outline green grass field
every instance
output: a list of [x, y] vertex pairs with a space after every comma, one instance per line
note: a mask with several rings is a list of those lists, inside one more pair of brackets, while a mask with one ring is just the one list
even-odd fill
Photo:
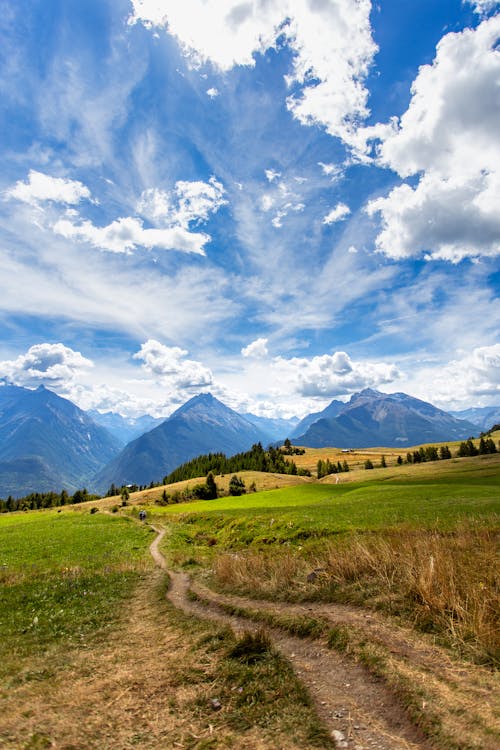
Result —
[[[225, 591], [259, 598], [340, 601], [405, 615], [407, 622], [431, 631], [471, 658], [488, 663], [498, 663], [498, 582], [497, 575], [500, 498], [500, 454], [405, 467], [390, 467], [364, 473], [364, 481], [346, 481], [340, 484], [312, 483], [240, 496], [151, 508], [151, 514], [169, 523], [169, 535], [164, 550], [172, 563], [207, 573], [213, 585]], [[305, 586], [308, 572], [316, 568], [324, 571], [316, 584]]]
[[[489, 457], [456, 461], [452, 467], [448, 461], [435, 464], [433, 474], [426, 470], [419, 472], [417, 467], [410, 472], [398, 474], [394, 469], [379, 472], [377, 478], [339, 484], [307, 484], [234, 497], [225, 497], [210, 501], [200, 501], [151, 509], [156, 516], [181, 517], [184, 523], [187, 515], [195, 514], [199, 520], [190, 517], [188, 526], [202, 522], [208, 529], [211, 525], [220, 526], [222, 521], [214, 516], [232, 520], [235, 542], [246, 543], [248, 536], [243, 527], [252, 528], [256, 539], [260, 536], [268, 543], [270, 536], [276, 541], [302, 539], [309, 534], [323, 536], [344, 531], [359, 531], [387, 528], [400, 525], [446, 529], [465, 519], [488, 519], [500, 510], [500, 454]], [[271, 535], [268, 530], [273, 519]]]
[[104, 632], [114, 619], [120, 604], [131, 592], [146, 564], [150, 564], [146, 553], [150, 532], [127, 519], [90, 513], [48, 511], [0, 515], [0, 651], [1, 677], [11, 675], [19, 669], [24, 658], [38, 655], [55, 645], [59, 650], [77, 645]]

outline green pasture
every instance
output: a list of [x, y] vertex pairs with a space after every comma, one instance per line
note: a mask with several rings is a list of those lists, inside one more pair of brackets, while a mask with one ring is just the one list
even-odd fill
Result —
[[235, 497], [225, 497], [209, 501], [200, 501], [151, 509], [154, 514], [174, 521], [169, 546], [205, 546], [236, 548], [251, 544], [302, 543], [307, 539], [320, 538], [347, 532], [364, 532], [411, 527], [448, 530], [465, 521], [491, 525], [497, 521], [500, 508], [500, 460], [477, 461], [457, 462], [455, 472], [446, 467], [446, 474], [413, 473], [398, 476], [394, 471], [376, 479], [340, 484], [307, 484]]
[[15, 673], [22, 663], [23, 657], [42, 654], [56, 644], [58, 648], [80, 645], [104, 631], [114, 620], [121, 604], [134, 588], [148, 558], [146, 551], [151, 535], [149, 530], [127, 519], [106, 515], [75, 512], [40, 511], [0, 515], [0, 645], [0, 676]]

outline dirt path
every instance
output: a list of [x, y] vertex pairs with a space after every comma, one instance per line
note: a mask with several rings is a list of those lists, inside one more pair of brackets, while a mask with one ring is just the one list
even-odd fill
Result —
[[[270, 629], [273, 644], [290, 662], [314, 700], [318, 713], [330, 729], [338, 747], [350, 750], [414, 750], [432, 747], [407, 717], [403, 709], [383, 683], [369, 675], [367, 671], [327, 647], [319, 641], [306, 640], [286, 635], [282, 631]], [[235, 599], [217, 595], [204, 589], [206, 605], [187, 597], [190, 581], [188, 575], [168, 570], [171, 581], [168, 597], [173, 604], [188, 613], [228, 624], [237, 632], [261, 627], [244, 618], [235, 617], [222, 613], [216, 604]], [[162, 570], [167, 570], [166, 560], [158, 549], [165, 532], [158, 529], [158, 535], [149, 549], [156, 563]], [[238, 598], [239, 602], [255, 608], [255, 602]]]

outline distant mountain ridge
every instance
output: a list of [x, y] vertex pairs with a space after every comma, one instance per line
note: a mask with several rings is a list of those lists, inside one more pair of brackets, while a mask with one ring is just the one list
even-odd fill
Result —
[[284, 440], [290, 432], [290, 430], [294, 430], [299, 422], [298, 417], [293, 417], [288, 419], [282, 418], [275, 418], [263, 417], [248, 413], [242, 413], [241, 416], [249, 421], [261, 430], [267, 437], [271, 441], [275, 441]]
[[480, 407], [472, 408], [460, 411], [451, 411], [449, 413], [457, 418], [466, 420], [472, 423], [481, 429], [481, 431], [486, 431], [490, 429], [495, 425], [500, 423], [500, 406], [491, 406], [487, 407]]
[[83, 487], [104, 461], [108, 461], [121, 449], [121, 444], [106, 430], [93, 422], [89, 416], [70, 401], [41, 386], [36, 391], [12, 385], [2, 385], [0, 389], [0, 497], [10, 496], [19, 497], [34, 492], [59, 491], [63, 488], [71, 492]]
[[93, 484], [101, 491], [106, 491], [113, 482], [118, 486], [125, 484], [136, 484], [141, 485], [160, 480], [178, 466], [199, 455], [214, 452], [220, 452], [230, 455], [246, 450], [258, 442], [265, 442], [268, 436], [248, 420], [223, 404], [210, 394], [201, 394], [194, 397], [178, 409], [160, 425], [128, 444], [121, 453], [96, 474]]
[[306, 447], [326, 447], [331, 446], [351, 448], [379, 447], [405, 447], [427, 442], [440, 442], [464, 439], [473, 434], [476, 429], [472, 423], [458, 419], [428, 403], [402, 393], [386, 394], [370, 389], [366, 389], [353, 395], [348, 403], [343, 405], [334, 418], [321, 418], [310, 425], [304, 434], [296, 437], [295, 442]]
[[162, 423], [165, 418], [156, 418], [146, 414], [136, 418], [127, 418], [116, 412], [100, 412], [96, 410], [90, 410], [87, 413], [95, 423], [104, 427], [121, 442], [122, 446]]
[[312, 413], [303, 418], [295, 427], [293, 431], [289, 436], [292, 440], [293, 439], [302, 435], [308, 430], [311, 425], [321, 419], [328, 419], [336, 417], [341, 411], [345, 407], [345, 403], [334, 399], [327, 407], [320, 412]]

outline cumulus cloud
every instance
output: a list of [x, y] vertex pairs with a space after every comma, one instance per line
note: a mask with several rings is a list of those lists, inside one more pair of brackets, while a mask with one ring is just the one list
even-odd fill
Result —
[[349, 207], [344, 203], [340, 202], [325, 216], [323, 220], [323, 224], [329, 225], [336, 222], [341, 221], [347, 217], [351, 212]]
[[85, 357], [80, 353], [59, 343], [53, 344], [43, 343], [32, 346], [25, 354], [19, 355], [15, 360], [5, 360], [0, 362], [0, 377], [16, 385], [30, 387], [46, 384], [55, 387], [65, 386], [72, 381], [83, 371], [93, 367], [93, 362]]
[[268, 342], [268, 338], [258, 338], [252, 342], [246, 347], [242, 348], [241, 353], [243, 357], [250, 358], [254, 358], [261, 359], [267, 357], [269, 352], [267, 346]]
[[367, 206], [370, 214], [381, 212], [382, 230], [377, 239], [377, 250], [395, 258], [425, 254], [428, 259], [440, 258], [456, 262], [466, 257], [500, 255], [500, 222], [498, 212], [500, 201], [500, 141], [497, 136], [500, 119], [500, 100], [497, 94], [500, 84], [500, 14], [482, 22], [477, 28], [446, 34], [438, 44], [435, 59], [431, 65], [422, 66], [412, 86], [412, 100], [396, 127], [389, 128], [379, 148], [380, 163], [394, 170], [403, 178], [419, 175], [417, 186], [399, 185], [385, 197], [374, 200]]
[[68, 219], [61, 219], [53, 225], [54, 232], [63, 237], [81, 242], [86, 242], [99, 249], [117, 253], [130, 253], [139, 247], [164, 249], [205, 255], [204, 245], [211, 239], [207, 234], [190, 232], [181, 227], [162, 229], [151, 228], [145, 229], [141, 220], [129, 217], [117, 219], [105, 227], [98, 227], [87, 220], [76, 223]]
[[34, 170], [30, 170], [26, 182], [19, 181], [11, 188], [4, 192], [7, 198], [13, 198], [32, 205], [37, 205], [41, 202], [48, 201], [73, 205], [77, 204], [84, 199], [91, 200], [90, 190], [81, 182], [65, 178], [56, 178]]
[[264, 3], [257, 0], [193, 0], [183, 3], [172, 3], [167, 7], [156, 0], [132, 0], [133, 11], [128, 23], [140, 22], [150, 28], [163, 27], [176, 37], [193, 67], [210, 61], [224, 72], [237, 65], [255, 65], [254, 55], [275, 46], [278, 40], [287, 42], [293, 54], [292, 68], [286, 78], [292, 92], [286, 101], [289, 109], [302, 124], [323, 126], [330, 134], [341, 138], [348, 143], [352, 140], [358, 121], [367, 116], [367, 90], [363, 83], [377, 48], [371, 36], [370, 18], [371, 0], [276, 0]]
[[[456, 409], [464, 405], [496, 404], [500, 395], [500, 343], [489, 346], [478, 347], [472, 350], [463, 352], [453, 360], [444, 365], [422, 368], [417, 374], [416, 382], [412, 383], [412, 392], [417, 392], [421, 397], [434, 403], [442, 404], [444, 408], [450, 408], [453, 403]], [[428, 383], [432, 383], [431, 390]]]
[[189, 352], [178, 347], [168, 347], [153, 339], [149, 339], [141, 347], [140, 351], [134, 355], [134, 359], [142, 360], [144, 369], [161, 381], [176, 389], [197, 389], [211, 386], [213, 379], [212, 372], [198, 361], [186, 359]]
[[140, 218], [132, 217], [122, 217], [103, 227], [95, 226], [90, 220], [79, 220], [78, 215], [73, 212], [67, 212], [66, 217], [55, 222], [52, 228], [57, 235], [80, 242], [86, 242], [99, 249], [117, 253], [130, 253], [139, 247], [154, 248], [206, 255], [204, 248], [211, 238], [209, 234], [191, 231], [190, 225], [204, 222], [225, 203], [223, 186], [214, 177], [207, 182], [199, 181], [178, 181], [171, 193], [154, 188], [143, 192], [137, 204], [137, 211], [157, 226], [147, 229]]
[[401, 375], [394, 364], [370, 362], [354, 362], [346, 352], [336, 352], [310, 358], [295, 358], [287, 359], [280, 357], [274, 359], [274, 369], [280, 372], [289, 382], [296, 392], [303, 396], [312, 397], [331, 398], [355, 392], [366, 387], [375, 387], [392, 382]]
[[218, 94], [220, 93], [217, 88], [214, 87], [210, 87], [206, 92], [209, 97], [213, 99], [214, 98], [215, 98], [220, 95]]

